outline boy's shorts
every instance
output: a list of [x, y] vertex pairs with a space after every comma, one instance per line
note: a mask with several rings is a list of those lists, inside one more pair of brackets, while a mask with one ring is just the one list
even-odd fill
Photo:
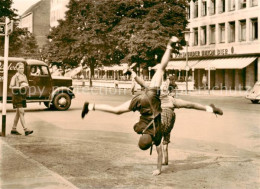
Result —
[[134, 131], [138, 134], [150, 134], [154, 143], [156, 146], [160, 145], [162, 137], [161, 124], [161, 118], [160, 114], [154, 119], [155, 125], [155, 130], [154, 132], [154, 128], [152, 123], [144, 132], [144, 130], [152, 120], [153, 119], [147, 119], [141, 116], [139, 122], [137, 122], [134, 126]]

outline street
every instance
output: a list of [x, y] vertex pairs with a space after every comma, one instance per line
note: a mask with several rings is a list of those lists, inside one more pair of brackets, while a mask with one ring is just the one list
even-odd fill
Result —
[[[212, 103], [223, 109], [224, 115], [217, 117], [213, 114], [196, 110], [182, 109], [176, 109], [177, 120], [171, 134], [171, 142], [169, 146], [169, 165], [163, 167], [162, 174], [156, 177], [152, 176], [152, 171], [156, 169], [157, 154], [155, 148], [151, 157], [148, 151], [140, 151], [137, 145], [139, 137], [133, 130], [134, 123], [138, 121], [139, 114], [132, 112], [120, 115], [113, 115], [101, 112], [90, 112], [83, 121], [80, 116], [84, 100], [91, 102], [114, 105], [118, 105], [132, 98], [129, 91], [120, 90], [115, 92], [114, 89], [97, 89], [92, 91], [86, 90], [77, 90], [76, 98], [72, 100], [72, 105], [70, 109], [62, 112], [49, 110], [42, 104], [28, 104], [25, 116], [26, 122], [29, 128], [35, 130], [31, 136], [13, 136], [9, 134], [11, 129], [15, 113], [11, 104], [7, 104], [7, 136], [0, 138], [5, 144], [16, 150], [27, 158], [33, 160], [65, 180], [73, 186], [81, 188], [193, 188], [260, 188], [260, 163], [259, 159], [260, 149], [259, 139], [260, 117], [260, 104], [254, 104], [242, 97], [208, 96], [199, 96], [182, 95], [178, 98], [207, 105]], [[19, 169], [19, 158], [14, 161], [2, 152], [1, 162], [2, 170], [7, 171], [0, 173], [2, 188], [7, 188], [9, 184], [21, 179], [15, 174], [12, 181], [6, 179], [9, 171], [8, 165], [14, 164]], [[20, 122], [18, 126], [19, 132], [23, 133]], [[40, 188], [49, 187], [35, 185], [35, 188]]]

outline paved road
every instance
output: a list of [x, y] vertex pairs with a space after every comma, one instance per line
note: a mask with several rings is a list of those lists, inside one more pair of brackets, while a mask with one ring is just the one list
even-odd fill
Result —
[[[259, 155], [260, 149], [259, 140], [260, 136], [259, 127], [260, 120], [259, 116], [260, 110], [260, 104], [254, 105], [243, 98], [239, 97], [189, 96], [181, 96], [180, 98], [206, 104], [213, 103], [224, 109], [224, 116], [220, 117], [205, 112], [181, 109], [176, 110], [177, 118], [171, 137], [169, 166], [163, 168], [162, 175], [152, 178], [151, 173], [156, 167], [156, 151], [150, 157], [149, 152], [140, 151], [137, 146], [138, 135], [133, 132], [132, 127], [139, 117], [138, 113], [131, 112], [119, 116], [98, 112], [91, 112], [83, 121], [80, 117], [81, 106], [85, 100], [108, 104], [117, 105], [131, 98], [129, 91], [119, 94], [103, 89], [101, 94], [97, 90], [84, 92], [79, 91], [69, 110], [65, 112], [51, 111], [47, 110], [44, 105], [30, 104], [26, 114], [27, 125], [34, 130], [34, 134], [28, 137], [8, 135], [3, 141], [11, 147], [55, 174], [69, 183], [71, 187], [88, 188], [214, 188], [259, 188]], [[8, 105], [7, 123], [9, 132], [11, 128], [14, 113], [11, 109], [11, 105]], [[7, 165], [11, 160], [5, 159]], [[34, 188], [41, 188], [36, 184]]]

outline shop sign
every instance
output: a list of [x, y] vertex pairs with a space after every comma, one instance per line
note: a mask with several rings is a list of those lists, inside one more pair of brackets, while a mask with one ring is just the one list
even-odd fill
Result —
[[[229, 54], [229, 50], [227, 49], [214, 49], [212, 50], [208, 50], [192, 51], [188, 52], [188, 57], [200, 57], [217, 56], [224, 56]], [[186, 52], [180, 52], [180, 54], [176, 55], [176, 58], [185, 58], [186, 56]]]

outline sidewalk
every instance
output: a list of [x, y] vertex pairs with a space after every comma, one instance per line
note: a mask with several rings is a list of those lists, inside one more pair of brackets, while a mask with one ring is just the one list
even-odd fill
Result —
[[[176, 92], [177, 96], [179, 95], [192, 95], [211, 96], [219, 96], [238, 97], [245, 97], [248, 92], [249, 91], [243, 90], [233, 90], [229, 89], [217, 90], [204, 90], [197, 89], [193, 90], [189, 90], [187, 94], [185, 90], [177, 90]], [[114, 88], [117, 90], [130, 90], [132, 85], [131, 86], [131, 81], [120, 81], [118, 87], [118, 89], [115, 88], [114, 81], [112, 80], [93, 80], [92, 85], [92, 89], [107, 88]], [[84, 87], [89, 88], [89, 81], [87, 80], [73, 80], [73, 85], [75, 89]], [[140, 91], [141, 89], [142, 88], [138, 85], [137, 84], [135, 90]]]
[[41, 189], [73, 189], [77, 188], [72, 184], [59, 175], [45, 167], [41, 164], [26, 156], [24, 154], [10, 146], [0, 137], [0, 188], [3, 189], [36, 189], [34, 188]]
[[192, 91], [188, 91], [188, 94], [186, 94], [186, 91], [177, 91], [177, 95], [188, 95], [205, 96], [220, 96], [237, 97], [245, 97], [247, 95], [248, 91], [242, 90], [209, 90], [211, 91], [207, 90], [196, 90]]
[[[248, 93], [248, 91], [242, 90], [241, 91], [237, 90], [209, 90], [211, 91], [205, 90], [198, 90], [188, 91], [188, 95], [185, 90], [183, 91], [179, 91], [181, 90], [177, 91], [176, 92], [176, 96], [198, 96], [214, 96], [236, 97], [246, 97], [246, 96]], [[99, 90], [103, 88], [106, 89], [111, 89], [107, 91], [114, 91], [112, 92], [119, 91], [129, 91], [130, 94], [130, 88], [119, 88], [99, 86], [94, 86], [90, 88], [89, 86], [74, 86], [74, 91], [75, 93], [80, 92], [82, 92], [83, 87], [84, 88], [88, 91], [94, 91]], [[136, 91], [137, 93], [141, 91], [141, 89], [137, 89]]]

